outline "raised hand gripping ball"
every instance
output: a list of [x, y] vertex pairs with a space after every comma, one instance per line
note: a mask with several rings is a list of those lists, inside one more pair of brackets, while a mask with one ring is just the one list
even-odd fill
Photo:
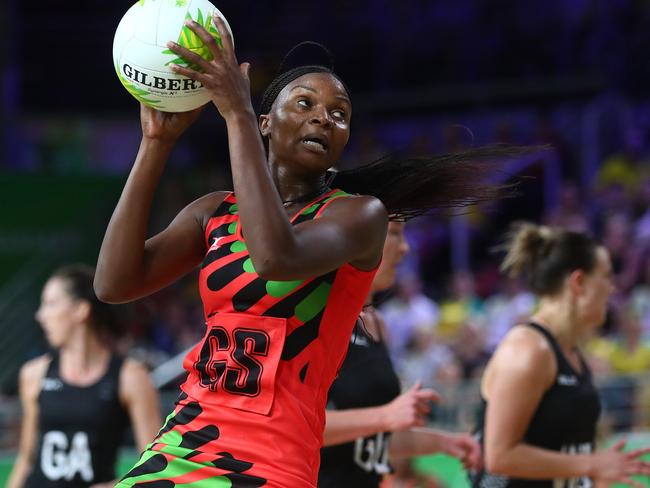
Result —
[[126, 13], [118, 25], [113, 41], [113, 56], [115, 68], [120, 81], [131, 95], [144, 104], [165, 112], [180, 112], [192, 110], [208, 102], [209, 95], [200, 83], [173, 72], [169, 66], [171, 63], [196, 68], [165, 47], [170, 40], [200, 55], [207, 60], [212, 60], [212, 55], [201, 39], [183, 23], [187, 20], [193, 20], [200, 24], [215, 37], [219, 46], [222, 47], [221, 39], [213, 21], [214, 12], [221, 17], [232, 35], [230, 28], [224, 16], [213, 4], [206, 0], [139, 0]]

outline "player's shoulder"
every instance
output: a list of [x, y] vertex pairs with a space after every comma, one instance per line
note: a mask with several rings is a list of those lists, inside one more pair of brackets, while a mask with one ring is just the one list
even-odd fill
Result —
[[377, 208], [379, 209], [383, 208], [385, 210], [384, 206], [380, 199], [374, 196], [370, 195], [349, 193], [342, 190], [336, 190], [331, 196], [324, 200], [324, 202], [328, 202], [331, 200], [330, 206], [347, 205], [353, 205], [361, 207]]
[[325, 200], [327, 205], [323, 211], [323, 215], [335, 215], [339, 214], [343, 215], [348, 219], [353, 219], [365, 222], [371, 222], [380, 225], [387, 225], [388, 219], [388, 213], [382, 201], [376, 197], [369, 195], [360, 195], [341, 192], [335, 195], [330, 201]]
[[503, 366], [511, 368], [524, 369], [533, 371], [538, 368], [547, 366], [554, 358], [554, 353], [552, 348], [547, 339], [539, 332], [531, 327], [524, 325], [517, 325], [508, 332], [499, 346], [497, 352], [496, 356]]
[[186, 215], [190, 215], [192, 219], [200, 224], [201, 228], [205, 229], [206, 225], [208, 221], [219, 207], [231, 193], [227, 191], [214, 191], [198, 198], [186, 206], [181, 213]]
[[210, 214], [218, 208], [231, 193], [227, 191], [214, 191], [198, 198], [188, 205], [186, 208], [194, 212], [202, 215], [205, 214]]
[[149, 375], [149, 371], [145, 364], [138, 360], [130, 357], [127, 357], [123, 359], [122, 365], [120, 369], [120, 377], [127, 381], [129, 381], [135, 378], [141, 378]]
[[52, 360], [52, 356], [49, 354], [43, 354], [24, 363], [20, 370], [20, 376], [29, 379], [34, 379], [39, 376], [44, 376], [48, 366]]
[[150, 372], [146, 365], [140, 361], [132, 358], [127, 357], [123, 360], [119, 375], [119, 379], [120, 391], [123, 393], [137, 393], [138, 389], [146, 387], [151, 387]]
[[52, 359], [51, 354], [44, 354], [28, 361], [21, 366], [19, 374], [19, 381], [21, 390], [25, 390], [25, 393], [29, 393], [36, 394], [40, 388], [41, 381], [45, 376], [49, 365]]

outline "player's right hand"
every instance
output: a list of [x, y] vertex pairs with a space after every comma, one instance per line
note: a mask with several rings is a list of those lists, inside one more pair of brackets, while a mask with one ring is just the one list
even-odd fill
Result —
[[434, 390], [421, 387], [419, 380], [415, 385], [389, 403], [382, 407], [382, 422], [385, 426], [385, 431], [400, 431], [409, 429], [413, 427], [426, 425], [426, 420], [431, 407], [431, 402], [438, 402], [441, 398]]
[[160, 111], [143, 104], [141, 104], [141, 109], [140, 113], [143, 138], [165, 142], [173, 144], [176, 140], [198, 117], [204, 107], [200, 107], [191, 111], [174, 113]]
[[640, 460], [642, 456], [650, 452], [650, 447], [623, 452], [623, 449], [627, 440], [623, 438], [608, 450], [594, 454], [590, 476], [594, 481], [597, 486], [608, 486], [613, 483], [625, 483], [635, 488], [644, 488], [644, 484], [630, 477], [634, 475], [650, 475], [650, 463]]

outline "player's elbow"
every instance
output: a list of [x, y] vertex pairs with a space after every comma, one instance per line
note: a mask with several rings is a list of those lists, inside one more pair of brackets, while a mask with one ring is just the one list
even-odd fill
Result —
[[94, 288], [95, 294], [100, 301], [106, 303], [111, 304], [115, 304], [124, 303], [122, 297], [112, 291], [109, 287], [105, 287], [101, 285], [99, 285], [95, 282]]
[[121, 288], [121, 287], [100, 275], [96, 274], [94, 278], [93, 285], [95, 294], [100, 301], [111, 304], [118, 304], [130, 301], [130, 297]]
[[505, 475], [509, 474], [510, 469], [507, 452], [503, 452], [493, 448], [492, 449], [486, 448], [485, 451], [485, 468], [490, 473], [500, 475]]
[[276, 257], [274, 258], [261, 259], [255, 260], [251, 260], [255, 271], [263, 280], [270, 281], [280, 281], [288, 279], [287, 274], [288, 267], [285, 264], [280, 258]]

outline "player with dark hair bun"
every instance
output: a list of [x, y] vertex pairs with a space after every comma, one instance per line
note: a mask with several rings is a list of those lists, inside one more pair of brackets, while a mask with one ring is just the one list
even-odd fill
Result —
[[598, 483], [624, 482], [637, 486], [643, 486], [629, 477], [635, 474], [650, 474], [650, 465], [638, 459], [650, 450], [646, 448], [623, 453], [624, 440], [607, 451], [594, 452], [596, 426], [600, 411], [599, 396], [592, 382], [591, 373], [579, 349], [579, 343], [604, 322], [609, 296], [613, 290], [609, 252], [585, 233], [523, 223], [512, 233], [506, 246], [507, 252], [501, 270], [525, 279], [531, 290], [539, 296], [539, 307], [528, 323], [515, 326], [501, 342], [487, 366], [481, 383], [482, 407], [479, 433], [484, 449], [485, 469], [474, 477], [474, 487], [588, 487]]
[[184, 360], [188, 374], [174, 412], [134, 469], [119, 483], [120, 488], [132, 486], [260, 486], [307, 487], [316, 485], [328, 390], [345, 355], [350, 334], [363, 305], [381, 257], [389, 216], [402, 219], [438, 206], [469, 204], [495, 193], [486, 176], [495, 166], [478, 160], [493, 160], [522, 152], [511, 148], [478, 150], [467, 154], [421, 160], [383, 161], [332, 180], [330, 170], [339, 160], [350, 136], [351, 94], [339, 77], [319, 60], [289, 67], [272, 82], [258, 118], [251, 104], [248, 63], [239, 64], [224, 21], [214, 18], [224, 48], [198, 23], [187, 24], [208, 46], [214, 59], [207, 61], [171, 41], [167, 46], [199, 69], [172, 66], [175, 71], [201, 83], [208, 90], [227, 127], [234, 192], [213, 192], [186, 206], [165, 230], [147, 240], [146, 234], [152, 197], [174, 142], [201, 112], [164, 113], [142, 106], [141, 111], [143, 138], [135, 163], [107, 229], [99, 258], [95, 289], [102, 300], [122, 303], [150, 294], [200, 265], [199, 283], [206, 323], [205, 336]]

